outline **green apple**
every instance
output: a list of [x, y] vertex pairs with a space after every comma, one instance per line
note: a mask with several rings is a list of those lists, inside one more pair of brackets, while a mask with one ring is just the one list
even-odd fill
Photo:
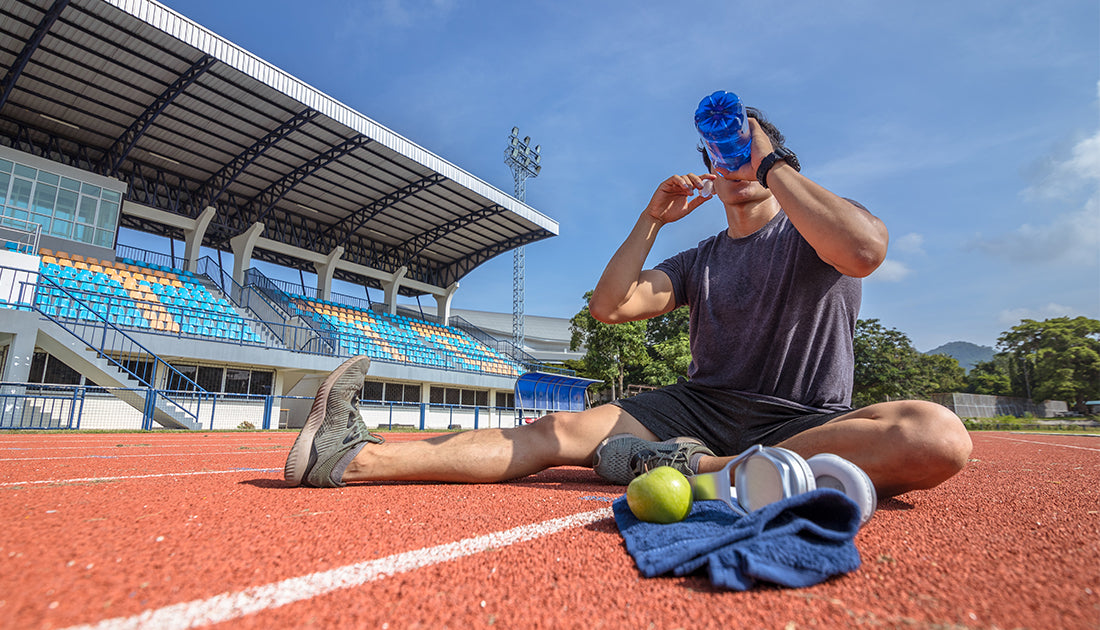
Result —
[[643, 521], [664, 524], [678, 522], [684, 519], [691, 510], [693, 499], [692, 489], [689, 481], [681, 472], [670, 466], [661, 466], [644, 473], [631, 481], [626, 492], [628, 506], [636, 517]]

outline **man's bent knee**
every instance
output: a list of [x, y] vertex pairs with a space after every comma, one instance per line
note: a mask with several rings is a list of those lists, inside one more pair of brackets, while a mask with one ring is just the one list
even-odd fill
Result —
[[959, 472], [965, 467], [972, 450], [972, 444], [969, 434], [962, 422], [953, 412], [939, 404], [923, 401], [899, 401], [891, 411], [897, 415], [896, 420], [905, 438], [905, 443], [910, 449], [911, 464], [922, 471], [920, 486], [927, 488], [937, 485]]

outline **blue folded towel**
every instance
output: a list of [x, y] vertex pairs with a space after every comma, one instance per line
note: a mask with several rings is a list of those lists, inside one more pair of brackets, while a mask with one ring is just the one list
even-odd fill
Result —
[[624, 495], [613, 502], [614, 515], [627, 549], [644, 575], [651, 577], [671, 572], [675, 575], [685, 575], [705, 566], [714, 585], [737, 590], [749, 590], [758, 579], [789, 587], [806, 587], [822, 582], [830, 577], [855, 570], [862, 564], [853, 540], [860, 526], [860, 512], [856, 503], [839, 491], [823, 488], [770, 504], [746, 516], [740, 516], [722, 501], [697, 501], [686, 519], [678, 523], [658, 524], [639, 521], [630, 510]]

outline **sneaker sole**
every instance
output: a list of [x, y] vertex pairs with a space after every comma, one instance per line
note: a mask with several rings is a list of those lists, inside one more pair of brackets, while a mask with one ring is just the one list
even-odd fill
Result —
[[321, 384], [306, 422], [291, 448], [284, 469], [284, 479], [293, 487], [300, 486], [307, 473], [314, 437], [324, 421], [327, 411], [327, 403], [329, 395], [334, 384], [347, 370], [360, 361], [366, 361], [368, 366], [370, 359], [364, 355], [360, 355], [347, 360], [333, 371]]

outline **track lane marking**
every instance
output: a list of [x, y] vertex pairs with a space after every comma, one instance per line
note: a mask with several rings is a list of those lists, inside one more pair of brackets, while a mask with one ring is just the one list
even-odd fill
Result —
[[46, 451], [61, 450], [127, 449], [162, 448], [193, 447], [236, 447], [277, 448], [284, 449], [290, 447], [291, 443], [253, 443], [231, 442], [214, 443], [192, 442], [179, 443], [150, 444], [142, 443], [89, 444], [78, 446], [0, 446], [0, 451], [21, 451], [42, 450]]
[[989, 435], [986, 437], [1030, 444], [1034, 444], [1051, 446], [1067, 448], [1100, 452], [1100, 449], [1095, 448], [1083, 447], [1074, 445], [1044, 442], [993, 435]]
[[271, 449], [267, 450], [255, 449], [242, 449], [242, 450], [222, 452], [191, 452], [169, 453], [121, 454], [89, 455], [46, 457], [0, 458], [0, 462], [40, 461], [45, 462], [61, 460], [86, 459], [93, 459], [97, 460], [108, 459], [159, 457], [190, 457], [211, 455], [215, 456], [249, 454], [268, 454], [281, 452], [286, 449]]
[[239, 591], [167, 606], [128, 617], [111, 618], [95, 623], [70, 627], [65, 630], [122, 630], [154, 627], [160, 630], [184, 630], [223, 622], [321, 596], [339, 590], [357, 587], [373, 581], [542, 537], [567, 529], [589, 524], [613, 517], [612, 507], [526, 525], [503, 531], [397, 554], [382, 558], [288, 579]]
[[246, 472], [272, 472], [281, 471], [281, 468], [240, 468], [231, 470], [209, 471], [197, 471], [124, 476], [79, 478], [73, 479], [55, 479], [0, 483], [0, 488], [6, 487], [36, 485], [62, 485], [78, 483], [88, 483], [169, 477], [176, 477], [221, 474], [226, 474]]

